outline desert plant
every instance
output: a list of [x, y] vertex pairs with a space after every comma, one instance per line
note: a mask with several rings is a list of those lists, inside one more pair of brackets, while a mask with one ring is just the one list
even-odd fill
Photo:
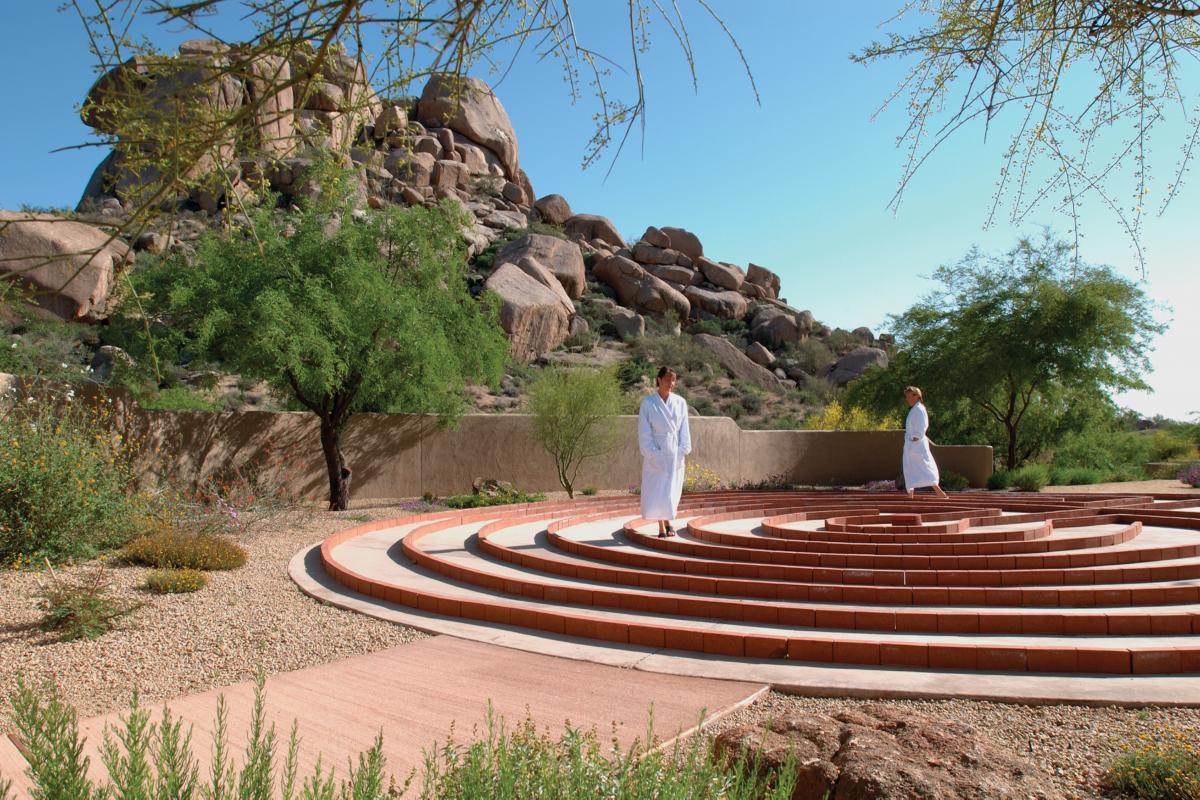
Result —
[[686, 371], [698, 371], [706, 368], [713, 369], [717, 362], [711, 352], [695, 342], [691, 336], [659, 335], [652, 335], [648, 328], [647, 335], [636, 342], [633, 348], [635, 355], [640, 355], [650, 364], [660, 366], [669, 366], [681, 374]]
[[207, 584], [208, 579], [205, 573], [195, 569], [172, 569], [153, 570], [146, 577], [144, 586], [148, 591], [158, 594], [190, 593], [198, 591]]
[[636, 353], [633, 357], [622, 362], [617, 366], [615, 374], [622, 389], [627, 390], [639, 385], [642, 381], [652, 379], [656, 373], [656, 367], [643, 355]]
[[1010, 486], [1025, 491], [1039, 491], [1049, 483], [1050, 477], [1050, 469], [1044, 464], [1031, 464], [1009, 472], [1008, 478]]
[[187, 386], [180, 385], [159, 390], [143, 392], [135, 392], [135, 397], [139, 405], [147, 409], [156, 410], [183, 411], [216, 411], [223, 410], [223, 403]]
[[464, 509], [514, 504], [541, 502], [547, 498], [543, 493], [530, 493], [512, 488], [500, 487], [494, 494], [480, 493], [447, 497], [439, 502], [449, 508]]
[[945, 470], [940, 473], [939, 485], [946, 491], [962, 491], [970, 487], [970, 482], [965, 476], [949, 470]]
[[554, 459], [557, 478], [570, 497], [574, 497], [574, 484], [583, 461], [606, 453], [615, 448], [617, 431], [611, 420], [620, 411], [621, 391], [612, 373], [596, 370], [555, 368], [543, 372], [529, 388], [528, 406], [533, 419], [534, 437]]
[[0, 548], [0, 561], [45, 557], [54, 562], [90, 558], [127, 541], [137, 513], [134, 491], [137, 485], [131, 462], [140, 447], [117, 432], [117, 417], [110, 404], [84, 405], [72, 389], [56, 390], [42, 386], [21, 398], [14, 390], [0, 400]]
[[725, 482], [717, 472], [695, 461], [686, 462], [683, 491], [685, 493], [716, 491], [726, 488]]
[[781, 358], [795, 361], [800, 368], [805, 372], [812, 375], [836, 361], [836, 357], [832, 350], [821, 340], [814, 338], [810, 338], [803, 341], [787, 345], [781, 354]]
[[51, 581], [40, 588], [38, 605], [43, 614], [38, 626], [44, 631], [57, 633], [60, 641], [70, 641], [82, 638], [93, 639], [111, 630], [117, 621], [134, 610], [137, 605], [120, 601], [111, 597], [109, 576], [102, 567], [96, 567], [75, 581], [60, 576], [46, 560]]
[[1142, 734], [1136, 744], [1117, 758], [1107, 770], [1104, 781], [1108, 788], [1137, 800], [1200, 800], [1200, 753], [1195, 732], [1186, 732], [1171, 726], [1151, 734]]
[[1000, 469], [995, 471], [988, 477], [987, 486], [988, 490], [1006, 490], [1012, 487], [1012, 471]]
[[820, 412], [812, 415], [805, 420], [804, 427], [810, 430], [850, 430], [854, 431], [875, 430], [894, 430], [902, 427], [899, 419], [892, 414], [876, 416], [865, 408], [857, 406], [844, 407], [837, 400], [831, 402]]
[[598, 493], [598, 489], [593, 486], [588, 486], [582, 488], [580, 492], [582, 496], [596, 496]]
[[569, 349], [578, 348], [585, 352], [590, 352], [594, 350], [600, 339], [599, 334], [589, 329], [572, 335], [563, 341], [562, 348]]
[[896, 480], [877, 480], [871, 481], [864, 485], [865, 491], [878, 492], [890, 492], [897, 491], [897, 485]]
[[121, 554], [128, 562], [163, 569], [228, 570], [243, 566], [247, 558], [246, 550], [226, 537], [209, 533], [195, 533], [167, 528], [158, 528], [142, 535], [132, 541], [122, 549]]
[[1065, 468], [1056, 466], [1050, 469], [1050, 484], [1058, 486], [1073, 485], [1089, 485], [1104, 482], [1107, 476], [1103, 470], [1085, 467], [1071, 467]]

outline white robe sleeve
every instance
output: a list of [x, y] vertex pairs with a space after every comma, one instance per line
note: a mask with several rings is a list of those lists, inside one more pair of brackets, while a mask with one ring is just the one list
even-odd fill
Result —
[[645, 458], [657, 450], [653, 442], [651, 425], [648, 417], [649, 409], [647, 401], [648, 398], [644, 398], [639, 408], [638, 423], [638, 442], [641, 455]]
[[682, 419], [678, 436], [678, 451], [681, 458], [690, 454], [692, 447], [690, 436], [689, 417], [687, 401], [680, 397], [681, 405]]
[[919, 441], [925, 437], [928, 426], [928, 416], [923, 404], [917, 403], [911, 409], [906, 419], [906, 437], [907, 441], [911, 442], [915, 440]]

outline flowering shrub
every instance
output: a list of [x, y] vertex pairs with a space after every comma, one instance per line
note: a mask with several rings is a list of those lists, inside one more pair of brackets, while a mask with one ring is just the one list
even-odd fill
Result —
[[226, 537], [205, 532], [193, 533], [170, 528], [163, 528], [143, 535], [132, 541], [122, 550], [122, 554], [128, 562], [160, 568], [206, 570], [227, 570], [241, 567], [247, 560], [247, 552]]
[[694, 461], [686, 463], [683, 491], [689, 493], [724, 490], [726, 486], [721, 476], [714, 471]]
[[137, 514], [136, 483], [132, 462], [141, 448], [118, 433], [116, 417], [110, 404], [86, 405], [76, 400], [74, 390], [41, 390], [21, 398], [12, 389], [0, 402], [0, 564], [19, 564], [25, 559], [59, 561], [88, 558], [128, 541]]
[[1170, 726], [1153, 734], [1142, 734], [1137, 745], [1120, 756], [1110, 767], [1104, 781], [1110, 789], [1138, 800], [1200, 800], [1200, 748], [1196, 731], [1186, 732]]
[[821, 412], [805, 419], [804, 428], [810, 430], [846, 430], [855, 431], [878, 430], [895, 430], [903, 427], [899, 418], [893, 415], [876, 416], [866, 409], [856, 406], [844, 407], [836, 400], [829, 403]]
[[145, 589], [156, 594], [191, 593], [203, 588], [207, 583], [208, 579], [206, 573], [193, 569], [164, 569], [151, 571], [145, 579]]
[[867, 483], [864, 487], [865, 491], [878, 492], [892, 492], [897, 491], [896, 480], [876, 480]]
[[1200, 488], [1200, 464], [1194, 463], [1189, 465], [1178, 473], [1178, 479], [1184, 483], [1194, 488]]

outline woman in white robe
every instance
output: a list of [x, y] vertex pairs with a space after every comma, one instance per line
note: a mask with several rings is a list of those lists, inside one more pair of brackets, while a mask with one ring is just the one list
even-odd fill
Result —
[[905, 423], [905, 438], [902, 461], [905, 486], [908, 496], [912, 497], [916, 488], [931, 487], [938, 496], [943, 498], [947, 496], [939, 485], [940, 477], [937, 465], [932, 455], [927, 434], [929, 421], [928, 414], [922, 402], [922, 392], [918, 387], [910, 386], [905, 388], [905, 400], [910, 408]]
[[640, 406], [638, 418], [638, 442], [643, 461], [640, 494], [640, 511], [643, 519], [658, 521], [659, 537], [674, 536], [672, 521], [676, 517], [685, 475], [685, 458], [691, 450], [687, 403], [683, 398], [671, 392], [677, 377], [674, 371], [664, 367], [659, 370], [656, 382], [656, 391], [644, 398]]

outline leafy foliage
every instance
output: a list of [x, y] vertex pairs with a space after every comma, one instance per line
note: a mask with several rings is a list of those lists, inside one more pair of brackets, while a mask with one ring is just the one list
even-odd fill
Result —
[[[466, 495], [457, 495], [445, 498], [439, 502], [447, 508], [464, 509], [526, 503], [543, 502], [547, 497], [542, 493], [531, 493], [516, 489], [501, 486], [493, 493], [478, 493]], [[439, 510], [435, 508], [428, 510]]]
[[948, 470], [941, 470], [939, 478], [939, 484], [943, 490], [950, 492], [962, 491], [970, 487], [969, 480], [964, 476], [958, 473]]
[[149, 314], [167, 319], [195, 351], [243, 375], [267, 381], [275, 393], [318, 415], [330, 484], [331, 508], [346, 508], [346, 465], [341, 453], [340, 434], [349, 416], [360, 411], [436, 412], [451, 420], [464, 409], [463, 389], [466, 378], [496, 382], [509, 346], [497, 322], [497, 305], [492, 295], [477, 303], [467, 292], [461, 208], [447, 202], [431, 208], [416, 206], [355, 213], [346, 175], [327, 165], [313, 173], [324, 187], [319, 199], [281, 221], [264, 208], [254, 214], [249, 225], [225, 236], [209, 235], [200, 241], [193, 266], [171, 261], [141, 274], [139, 287]]
[[843, 406], [839, 401], [833, 400], [822, 411], [807, 418], [804, 423], [804, 428], [810, 430], [841, 430], [858, 431], [881, 430], [895, 430], [902, 427], [899, 418], [891, 414], [876, 415], [867, 409], [859, 406]]
[[20, 398], [14, 390], [0, 401], [0, 561], [45, 557], [54, 562], [89, 558], [129, 540], [137, 514], [136, 485], [132, 461], [141, 448], [118, 432], [117, 418], [110, 404], [88, 405], [77, 399], [73, 390], [36, 389]]
[[554, 459], [557, 478], [570, 497], [574, 498], [574, 484], [583, 461], [609, 452], [618, 444], [613, 419], [620, 411], [622, 400], [621, 391], [616, 379], [610, 372], [586, 369], [553, 368], [543, 372], [529, 388], [528, 408], [533, 418], [534, 437]]
[[986, 257], [975, 249], [955, 266], [938, 268], [933, 277], [943, 286], [892, 320], [898, 343], [898, 353], [889, 370], [872, 370], [850, 384], [846, 402], [881, 411], [896, 407], [904, 384], [921, 385], [930, 404], [947, 425], [933, 438], [956, 443], [984, 440], [1003, 448], [1003, 462], [1009, 470], [1053, 445], [1066, 434], [1116, 413], [1106, 395], [1113, 390], [1146, 388], [1142, 376], [1149, 372], [1147, 354], [1151, 337], [1165, 329], [1151, 316], [1151, 307], [1142, 289], [1106, 268], [1071, 263], [1069, 246], [1047, 233], [1040, 242], [1024, 240], [1002, 257]]
[[1195, 733], [1168, 727], [1150, 734], [1142, 734], [1139, 741], [1116, 759], [1109, 767], [1105, 775], [1105, 785], [1110, 789], [1137, 800], [1200, 800], [1200, 752]]

